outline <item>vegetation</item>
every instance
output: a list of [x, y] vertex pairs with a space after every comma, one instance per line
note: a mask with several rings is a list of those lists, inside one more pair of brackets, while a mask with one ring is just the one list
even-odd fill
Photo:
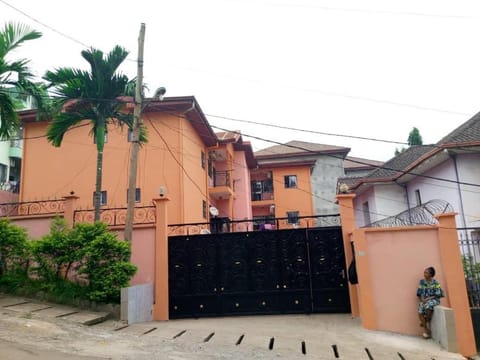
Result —
[[83, 120], [89, 120], [91, 127], [91, 133], [94, 138], [97, 150], [96, 182], [94, 200], [95, 214], [93, 219], [97, 222], [100, 218], [100, 208], [102, 184], [103, 154], [109, 124], [120, 126], [127, 125], [129, 129], [133, 129], [133, 115], [127, 111], [122, 96], [134, 96], [135, 83], [126, 76], [118, 72], [118, 68], [128, 56], [128, 52], [120, 46], [115, 46], [105, 57], [103, 52], [94, 48], [82, 51], [81, 55], [90, 64], [90, 71], [71, 68], [60, 68], [53, 71], [48, 71], [43, 78], [49, 82], [49, 86], [56, 96], [53, 100], [52, 121], [47, 131], [47, 139], [55, 146], [60, 147], [66, 132], [73, 127], [78, 126]]
[[77, 299], [82, 299], [100, 302], [120, 302], [120, 289], [128, 285], [129, 281], [136, 271], [136, 267], [128, 262], [130, 255], [130, 248], [128, 243], [117, 239], [116, 235], [109, 232], [106, 225], [98, 222], [94, 224], [78, 224], [72, 229], [68, 229], [63, 219], [55, 219], [52, 223], [49, 234], [39, 240], [29, 242], [25, 231], [21, 228], [12, 224], [6, 219], [0, 219], [0, 260], [2, 272], [0, 279], [0, 287], [7, 291], [22, 295], [34, 296], [39, 292], [45, 293], [48, 300], [64, 303], [74, 303]]
[[[423, 145], [423, 140], [418, 129], [419, 128], [414, 127], [410, 132], [408, 137], [407, 142], [409, 146], [416, 145]], [[395, 152], [395, 156], [396, 156], [405, 151], [405, 149], [403, 146], [402, 148], [398, 149], [396, 147]]]
[[24, 59], [10, 60], [12, 52], [28, 41], [40, 38], [43, 34], [24, 25], [11, 23], [7, 23], [0, 32], [0, 134], [0, 138], [4, 139], [16, 136], [19, 125], [19, 118], [16, 112], [22, 106], [22, 102], [18, 99], [27, 96], [33, 96], [39, 108], [43, 110], [43, 101], [45, 90], [42, 86], [33, 82], [33, 75], [28, 66], [30, 60]]

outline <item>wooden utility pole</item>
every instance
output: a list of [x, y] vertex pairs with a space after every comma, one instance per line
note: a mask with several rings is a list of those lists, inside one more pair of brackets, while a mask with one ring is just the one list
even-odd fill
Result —
[[132, 241], [133, 226], [134, 212], [136, 200], [136, 186], [137, 172], [138, 154], [140, 143], [140, 130], [142, 119], [141, 119], [143, 91], [142, 92], [143, 70], [143, 57], [144, 49], [145, 25], [143, 22], [141, 25], [138, 41], [137, 77], [136, 80], [134, 113], [132, 135], [132, 141], [130, 161], [129, 181], [127, 203], [127, 209], [124, 239], [130, 242]]

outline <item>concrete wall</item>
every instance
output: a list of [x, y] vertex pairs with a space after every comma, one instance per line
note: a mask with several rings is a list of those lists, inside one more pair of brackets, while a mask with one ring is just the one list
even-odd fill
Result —
[[344, 245], [347, 262], [351, 259], [349, 240], [354, 242], [359, 285], [349, 286], [352, 309], [352, 316], [360, 316], [363, 327], [373, 330], [393, 331], [408, 334], [420, 334], [421, 329], [418, 325], [416, 289], [426, 267], [433, 266], [437, 269], [436, 278], [440, 281], [446, 295], [441, 304], [451, 307], [453, 311], [459, 352], [467, 358], [477, 354], [468, 298], [455, 223], [455, 213], [446, 213], [435, 216], [439, 222], [439, 226], [425, 226], [386, 228], [356, 228], [355, 224], [353, 203], [355, 194], [337, 195], [341, 211], [342, 230], [344, 238]]
[[[354, 240], [358, 263], [366, 259], [368, 268], [368, 274], [364, 273], [362, 263], [359, 273], [359, 286], [361, 298], [365, 299], [364, 291], [369, 291], [373, 304], [376, 319], [375, 329], [413, 335], [420, 335], [422, 330], [418, 325], [418, 317], [416, 312], [417, 304], [416, 292], [419, 280], [423, 277], [423, 270], [429, 266], [434, 266], [437, 271], [437, 279], [441, 284], [445, 292], [448, 293], [448, 287], [445, 281], [439, 249], [436, 229], [430, 227], [416, 228], [404, 228], [391, 229], [365, 229], [361, 234], [354, 231]], [[372, 284], [370, 291], [361, 285], [368, 281]], [[449, 306], [448, 301], [445, 297], [442, 301], [442, 305]], [[361, 310], [363, 304], [359, 303]], [[369, 279], [365, 279], [368, 275]]]
[[312, 197], [314, 214], [336, 214], [339, 212], [338, 207], [335, 203], [337, 180], [340, 177], [344, 176], [343, 164], [344, 160], [340, 158], [336, 158], [331, 156], [321, 156], [316, 161], [311, 176], [311, 184], [313, 195]]
[[50, 232], [50, 225], [54, 218], [51, 214], [47, 216], [34, 216], [16, 217], [10, 218], [12, 224], [19, 226], [27, 230], [28, 235], [30, 239], [39, 239], [46, 235]]

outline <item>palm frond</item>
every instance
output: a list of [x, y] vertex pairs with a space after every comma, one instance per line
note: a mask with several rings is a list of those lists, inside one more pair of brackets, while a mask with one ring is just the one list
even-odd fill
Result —
[[82, 114], [74, 112], [61, 112], [55, 116], [55, 119], [49, 125], [47, 129], [47, 140], [52, 143], [53, 146], [57, 147], [61, 146], [62, 141], [64, 136], [69, 129], [77, 125], [82, 121], [86, 119]]
[[15, 134], [18, 127], [19, 121], [18, 116], [16, 112], [15, 104], [11, 95], [0, 88], [0, 119], [3, 119], [0, 122], [0, 139], [6, 139]]
[[0, 57], [5, 57], [5, 55], [16, 48], [20, 46], [27, 41], [36, 39], [41, 37], [42, 33], [37, 31], [26, 25], [18, 23], [13, 23], [12, 22], [5, 24], [4, 29], [0, 33]]

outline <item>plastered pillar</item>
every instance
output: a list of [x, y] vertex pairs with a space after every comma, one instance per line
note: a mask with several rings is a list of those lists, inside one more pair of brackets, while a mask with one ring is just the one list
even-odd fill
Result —
[[72, 228], [74, 224], [74, 212], [76, 208], [76, 203], [79, 198], [78, 196], [72, 195], [68, 195], [63, 197], [64, 201], [64, 220], [66, 221], [68, 228]]
[[169, 279], [168, 274], [168, 232], [167, 209], [167, 204], [169, 200], [167, 197], [153, 199], [156, 209], [156, 219], [155, 242], [155, 260], [154, 293], [153, 318], [155, 320], [169, 320], [169, 288], [168, 283]]
[[461, 257], [455, 219], [456, 213], [448, 213], [434, 216], [439, 220], [438, 233], [441, 260], [448, 289], [447, 295], [450, 305], [453, 310], [459, 351], [464, 357], [472, 357], [477, 354], [474, 334], [465, 280], [465, 277]]
[[[356, 194], [340, 194], [336, 197], [338, 201], [341, 220], [343, 241], [344, 247], [346, 267], [347, 270], [353, 258], [352, 250], [350, 240], [351, 235], [355, 227], [355, 222], [353, 200]], [[348, 284], [352, 318], [353, 317], [360, 317], [357, 288], [357, 285], [352, 285], [349, 281]]]

